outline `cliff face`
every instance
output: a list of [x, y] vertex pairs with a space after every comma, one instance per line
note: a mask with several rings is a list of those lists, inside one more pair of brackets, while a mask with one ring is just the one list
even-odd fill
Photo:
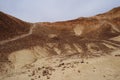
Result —
[[28, 33], [28, 32], [30, 28], [30, 23], [27, 23], [20, 20], [16, 18], [6, 14], [2, 12], [0, 12], [0, 41], [7, 39], [12, 38], [19, 35], [23, 34]]
[[[107, 54], [109, 54], [111, 50], [112, 51], [118, 49], [120, 49], [120, 41], [115, 39], [120, 36], [120, 7], [118, 7], [106, 13], [87, 18], [80, 18], [73, 20], [50, 23], [49, 22], [37, 23], [32, 23], [32, 24], [24, 22], [15, 18], [5, 14], [1, 12], [0, 15], [0, 40], [4, 40], [5, 41], [0, 41], [0, 60], [3, 61], [7, 61], [9, 60], [14, 62], [18, 60], [15, 60], [21, 58], [16, 55], [20, 54], [18, 55], [23, 55], [23, 53], [33, 55], [28, 58], [33, 58], [29, 60], [35, 61], [34, 60], [34, 59], [48, 56], [57, 55], [72, 56], [70, 55], [79, 54], [82, 58], [86, 57], [99, 56]], [[25, 56], [28, 57], [28, 56], [29, 55]]]

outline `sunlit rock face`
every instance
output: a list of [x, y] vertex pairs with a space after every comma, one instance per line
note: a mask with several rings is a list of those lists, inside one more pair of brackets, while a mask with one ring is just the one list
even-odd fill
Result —
[[15, 18], [4, 13], [0, 12], [0, 39], [0, 61], [8, 62], [9, 61], [15, 65], [16, 66], [20, 66], [20, 67], [31, 63], [35, 61], [36, 59], [40, 59], [46, 57], [55, 56], [57, 55], [68, 56], [76, 54], [79, 54], [81, 58], [97, 56], [105, 55], [110, 53], [110, 52], [114, 50], [119, 49], [120, 45], [120, 42], [118, 37], [120, 36], [120, 7], [118, 7], [104, 14], [102, 14], [95, 16], [87, 18], [80, 18], [73, 20], [57, 22], [52, 23], [46, 22], [40, 23], [42, 22], [36, 23], [28, 23]]
[[78, 36], [82, 35], [82, 33], [84, 29], [84, 27], [81, 27], [78, 25], [73, 29], [76, 36]]

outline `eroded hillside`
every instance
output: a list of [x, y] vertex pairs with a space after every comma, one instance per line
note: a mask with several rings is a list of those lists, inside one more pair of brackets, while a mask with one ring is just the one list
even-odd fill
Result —
[[2, 12], [0, 12], [0, 41], [2, 41], [7, 39], [12, 38], [19, 35], [23, 34], [28, 33], [29, 29], [30, 31], [30, 25], [32, 24], [24, 22], [16, 18]]
[[[4, 40], [2, 45], [2, 41], [0, 43], [1, 43], [0, 48], [1, 60], [3, 60], [3, 61], [8, 59], [8, 55], [12, 53], [13, 52], [20, 51], [25, 49], [30, 50], [30, 52], [39, 54], [40, 53], [39, 48], [42, 49], [44, 53], [46, 53], [46, 55], [52, 55], [57, 54], [55, 55], [61, 54], [65, 54], [70, 55], [76, 53], [83, 55], [81, 56], [95, 55], [99, 55], [97, 54], [92, 54], [95, 53], [91, 51], [93, 51], [101, 53], [103, 55], [104, 55], [103, 52], [107, 53], [112, 50], [114, 49], [118, 49], [120, 45], [119, 46], [120, 42], [114, 41], [110, 39], [120, 35], [120, 14], [120, 8], [118, 7], [104, 14], [98, 15], [93, 17], [85, 18], [79, 18], [74, 20], [57, 22], [51, 23], [47, 22], [41, 23], [36, 23], [30, 24], [22, 21], [10, 16], [3, 13], [2, 12], [0, 13], [1, 17], [1, 32], [1, 40], [3, 40]], [[108, 47], [108, 45], [111, 46], [113, 47]], [[42, 48], [46, 49], [44, 51]], [[31, 27], [31, 30], [28, 29]], [[12, 36], [17, 36], [17, 38], [15, 37]], [[36, 50], [33, 49], [37, 49], [37, 53]], [[25, 36], [23, 35], [28, 34]]]
[[[8, 15], [1, 12], [0, 13], [0, 62], [2, 66], [9, 65], [14, 65], [15, 68], [22, 67], [26, 65], [30, 64], [34, 62], [38, 59], [55, 56], [70, 57], [74, 56], [75, 55], [79, 56], [79, 58], [83, 59], [85, 58], [98, 57], [106, 55], [110, 55], [110, 53], [116, 50], [120, 50], [120, 7], [118, 7], [106, 13], [91, 17], [85, 18], [80, 18], [73, 20], [57, 22], [52, 23], [48, 22], [38, 23], [28, 23], [20, 20]], [[1, 69], [1, 74], [7, 73], [6, 72], [3, 67], [0, 67]]]

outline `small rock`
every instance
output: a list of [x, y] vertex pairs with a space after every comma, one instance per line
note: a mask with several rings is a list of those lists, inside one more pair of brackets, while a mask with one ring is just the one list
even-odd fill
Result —
[[84, 60], [82, 60], [81, 63], [84, 63]]
[[40, 66], [39, 68], [38, 66], [38, 70], [41, 70]]
[[48, 77], [47, 75], [47, 79], [50, 79], [49, 75]]
[[35, 80], [33, 78], [30, 80]]
[[47, 70], [43, 70], [43, 76], [45, 76], [49, 74], [49, 71]]
[[33, 71], [32, 74], [33, 77], [35, 75], [35, 71]]
[[39, 74], [38, 78], [42, 77], [40, 76]]
[[80, 73], [80, 70], [78, 70], [78, 73]]

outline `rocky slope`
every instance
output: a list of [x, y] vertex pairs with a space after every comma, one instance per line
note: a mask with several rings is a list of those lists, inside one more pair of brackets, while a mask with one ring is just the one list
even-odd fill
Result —
[[[73, 20], [65, 21], [50, 23], [51, 22], [28, 23], [15, 18], [4, 13], [0, 12], [0, 40], [0, 60], [1, 68], [0, 66], [1, 71], [0, 74], [3, 75], [11, 72], [11, 69], [18, 68], [16, 69], [26, 66], [31, 65], [35, 63], [35, 65], [41, 63], [40, 60], [48, 58], [48, 59], [52, 60], [53, 57], [58, 58], [63, 61], [67, 59], [71, 59], [73, 58], [83, 60], [79, 63], [83, 63], [86, 58], [98, 57], [107, 55], [111, 55], [118, 56], [120, 55], [119, 51], [114, 54], [110, 54], [118, 50], [120, 50], [120, 7], [118, 7], [106, 13], [86, 18], [80, 18]], [[49, 65], [49, 64], [46, 60], [47, 65]], [[53, 63], [50, 64], [57, 65]], [[54, 80], [58, 80], [56, 79], [51, 79]], [[45, 72], [46, 76], [47, 72]], [[36, 62], [37, 59], [38, 62]], [[3, 78], [4, 77], [0, 78], [3, 79]], [[47, 79], [42, 79], [45, 80]]]
[[2, 12], [0, 12], [0, 41], [7, 39], [12, 38], [19, 35], [23, 34], [28, 33], [29, 29], [30, 29], [30, 23], [27, 23], [20, 20], [16, 18]]

